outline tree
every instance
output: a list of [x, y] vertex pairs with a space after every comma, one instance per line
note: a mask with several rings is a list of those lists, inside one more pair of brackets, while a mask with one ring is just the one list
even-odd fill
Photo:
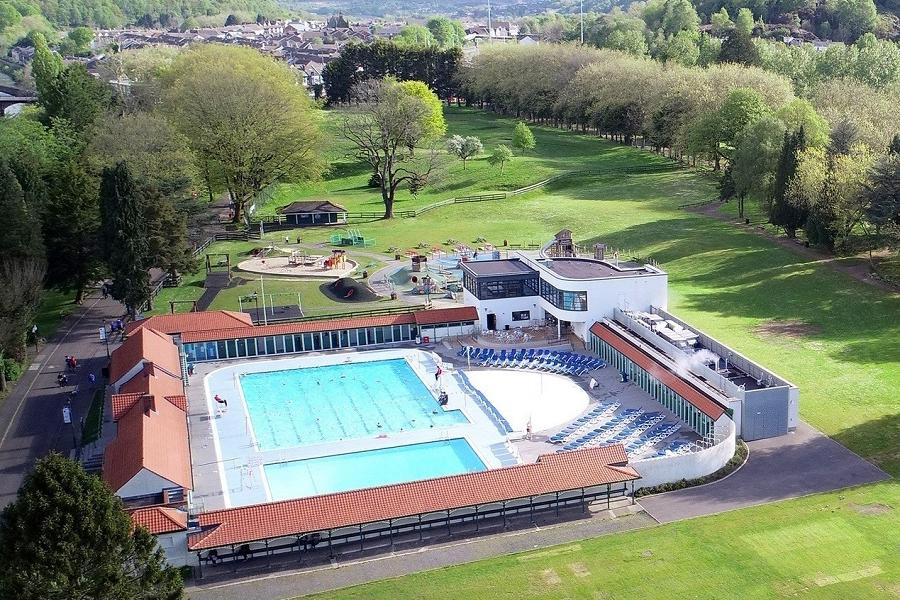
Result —
[[726, 34], [734, 25], [726, 8], [723, 5], [718, 12], [714, 13], [710, 16], [710, 22], [712, 29], [712, 33], [719, 36]]
[[100, 249], [100, 213], [98, 192], [99, 184], [97, 178], [88, 173], [83, 164], [77, 157], [73, 157], [57, 168], [53, 174], [47, 205], [44, 211], [43, 235], [47, 248], [48, 267], [47, 272], [48, 284], [63, 289], [75, 289], [75, 303], [81, 303], [87, 286], [98, 279], [103, 266]]
[[462, 26], [459, 22], [443, 16], [436, 16], [431, 18], [427, 21], [426, 26], [431, 33], [438, 46], [442, 48], [454, 47], [458, 47], [463, 45], [465, 41], [465, 32]]
[[513, 135], [513, 143], [514, 147], [518, 148], [524, 152], [529, 150], [533, 150], [536, 146], [535, 136], [528, 126], [523, 121], [518, 121], [515, 127]]
[[696, 31], [700, 22], [696, 11], [689, 0], [651, 0], [643, 10], [643, 18], [651, 32], [660, 32], [665, 36], [673, 36], [683, 30]]
[[803, 127], [807, 147], [826, 147], [829, 141], [829, 127], [827, 121], [817, 113], [811, 103], [807, 99], [798, 98], [786, 104], [777, 111], [778, 118], [792, 131], [796, 131]]
[[[435, 146], [438, 140], [434, 136], [432, 102], [410, 92], [395, 80], [388, 78], [364, 82], [355, 86], [353, 94], [359, 108], [346, 117], [341, 126], [341, 135], [351, 143], [357, 158], [369, 165], [378, 177], [382, 198], [385, 208], [384, 219], [392, 218], [397, 188], [404, 182], [418, 189], [425, 184], [435, 165]], [[425, 144], [429, 149], [428, 156], [423, 160], [416, 157], [414, 147]]]
[[148, 270], [151, 266], [148, 238], [149, 231], [144, 216], [143, 200], [140, 191], [129, 173], [125, 163], [120, 163], [114, 167], [103, 168], [100, 191], [101, 227], [103, 253], [109, 272], [113, 279], [112, 296], [124, 304], [129, 312], [134, 313], [141, 310], [150, 299], [149, 277]]
[[493, 166], [499, 165], [501, 175], [503, 171], [504, 165], [513, 158], [513, 151], [507, 146], [502, 144], [497, 146], [488, 158], [488, 162]]
[[483, 152], [483, 144], [476, 136], [469, 136], [463, 137], [458, 135], [454, 135], [449, 139], [447, 144], [448, 152], [462, 160], [465, 170], [468, 159]]
[[164, 108], [176, 127], [189, 142], [196, 158], [198, 171], [208, 166], [221, 174], [235, 208], [233, 219], [236, 224], [244, 218], [244, 208], [263, 189], [275, 182], [300, 181], [318, 177], [323, 169], [319, 151], [319, 117], [308, 96], [298, 83], [295, 73], [283, 63], [262, 55], [254, 49], [220, 45], [199, 45], [179, 56], [165, 75]]
[[890, 230], [896, 238], [900, 233], [900, 158], [896, 153], [892, 153], [878, 161], [870, 176], [864, 192], [867, 198], [866, 218], [880, 231]]
[[0, 32], [18, 25], [22, 20], [22, 16], [13, 5], [7, 2], [0, 2]]
[[31, 36], [35, 51], [32, 63], [32, 72], [34, 77], [39, 99], [42, 105], [60, 103], [57, 81], [63, 70], [62, 58], [50, 49], [43, 34], [37, 32]]
[[808, 209], [802, 203], [792, 202], [787, 189], [796, 173], [800, 153], [805, 149], [805, 136], [802, 127], [799, 131], [791, 133], [786, 131], [784, 135], [784, 140], [773, 184], [772, 199], [769, 214], [769, 221], [774, 225], [782, 227], [790, 238], [796, 237], [796, 232], [807, 221]]
[[21, 258], [42, 257], [44, 253], [44, 249], [40, 234], [38, 215], [42, 207], [30, 205], [26, 199], [26, 194], [15, 172], [6, 159], [0, 158], [0, 213], [3, 217], [4, 234], [0, 238], [0, 256], [4, 256]]
[[721, 140], [724, 145], [723, 151], [726, 157], [730, 156], [738, 137], [745, 128], [770, 113], [769, 109], [761, 95], [753, 89], [747, 88], [735, 88], [728, 95], [720, 110]]
[[735, 29], [749, 36], [751, 35], [754, 27], [754, 20], [752, 11], [749, 8], [743, 7], [739, 9], [734, 25]]
[[224, 25], [227, 27], [241, 24], [237, 16], [233, 14], [229, 14], [226, 19]]
[[424, 83], [420, 81], [409, 80], [400, 82], [400, 87], [408, 96], [420, 99], [428, 109], [428, 113], [423, 122], [424, 129], [422, 133], [425, 138], [434, 139], [442, 137], [446, 134], [447, 126], [444, 116], [442, 103], [432, 90]]
[[0, 559], [0, 596], [25, 600], [56, 598], [90, 598], [96, 600], [112, 600], [122, 598], [143, 598], [149, 600], [176, 600], [183, 597], [181, 577], [176, 569], [166, 565], [165, 558], [154, 537], [141, 527], [135, 527], [121, 503], [97, 477], [85, 473], [79, 464], [54, 453], [37, 461], [33, 471], [27, 475], [16, 500], [5, 508], [0, 519], [0, 537], [5, 551]]
[[[6, 357], [19, 361], [25, 359], [25, 329], [31, 324], [34, 313], [40, 300], [45, 269], [45, 261], [41, 258], [30, 256], [25, 257], [0, 254], [0, 366]], [[5, 369], [0, 367], [0, 392], [6, 389]], [[10, 597], [1, 593], [0, 597]], [[2, 576], [2, 566], [0, 567], [0, 576]], [[4, 557], [0, 556], [1, 565]]]
[[437, 45], [434, 37], [429, 29], [420, 25], [409, 25], [402, 28], [399, 34], [393, 38], [394, 42], [402, 46], [419, 47]]
[[62, 46], [66, 54], [83, 54], [90, 51], [90, 45], [94, 37], [93, 30], [87, 27], [76, 27], [69, 32]]
[[781, 121], [771, 116], [765, 116], [746, 127], [739, 137], [733, 159], [731, 172], [734, 183], [735, 192], [739, 201], [739, 218], [744, 218], [744, 200], [748, 195], [768, 205], [772, 195], [772, 188], [784, 138], [785, 127]]
[[828, 146], [829, 153], [833, 155], [845, 154], [849, 153], [851, 148], [860, 141], [859, 128], [854, 122], [847, 119], [841, 119], [835, 125], [830, 134], [830, 140]]
[[756, 66], [760, 64], [760, 58], [759, 53], [749, 34], [740, 29], [734, 28], [722, 44], [717, 61], [720, 63], [732, 63], [741, 64], [747, 66]]

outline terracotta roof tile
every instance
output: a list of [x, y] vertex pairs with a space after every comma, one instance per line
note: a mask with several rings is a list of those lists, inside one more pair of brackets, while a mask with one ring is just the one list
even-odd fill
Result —
[[216, 310], [153, 316], [146, 319], [129, 323], [125, 330], [129, 333], [143, 327], [149, 327], [157, 331], [170, 335], [193, 331], [217, 330], [235, 327], [244, 327], [252, 325], [252, 319], [249, 314], [239, 312], [223, 310]]
[[265, 326], [189, 332], [182, 334], [181, 339], [186, 343], [232, 339], [273, 335], [282, 335], [300, 333], [308, 333], [344, 329], [371, 327], [406, 324], [428, 325], [432, 324], [463, 321], [475, 321], [479, 318], [474, 307], [454, 307], [381, 316], [346, 318], [316, 321], [307, 321]]
[[415, 317], [417, 325], [426, 325], [464, 321], [478, 321], [479, 319], [476, 307], [467, 306], [463, 307], [457, 307], [415, 312]]
[[146, 396], [140, 401], [136, 402], [118, 420], [116, 438], [107, 447], [104, 454], [103, 479], [115, 493], [144, 468], [180, 487], [192, 489], [192, 478], [186, 413], [172, 401]]
[[184, 511], [171, 507], [155, 506], [134, 510], [130, 515], [135, 525], [143, 527], [148, 530], [151, 534], [157, 535], [187, 530], [187, 515]]
[[142, 362], [151, 362], [173, 375], [178, 376], [181, 372], [181, 368], [178, 350], [170, 337], [147, 327], [143, 327], [138, 329], [125, 340], [111, 355], [110, 372], [110, 381], [115, 384], [136, 365]]
[[541, 456], [535, 463], [420, 481], [208, 512], [199, 515], [200, 526], [205, 530], [189, 536], [189, 548], [195, 550], [326, 530], [335, 528], [538, 495], [638, 479], [640, 475], [627, 465], [627, 457], [622, 445], [617, 445]]
[[591, 327], [590, 331], [608, 343], [689, 402], [704, 414], [715, 420], [723, 415], [726, 409], [707, 394], [671, 370], [664, 364], [605, 323], [597, 322]]
[[185, 393], [182, 379], [159, 368], [153, 363], [148, 362], [144, 364], [143, 370], [128, 381], [119, 388], [119, 394], [138, 393], [145, 393], [159, 397], [179, 395]]

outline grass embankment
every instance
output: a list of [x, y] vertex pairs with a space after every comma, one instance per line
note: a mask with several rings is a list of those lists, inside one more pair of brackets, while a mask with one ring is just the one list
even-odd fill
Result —
[[313, 596], [333, 600], [427, 599], [436, 598], [477, 600], [632, 599], [765, 599], [785, 597], [842, 599], [896, 598], [900, 587], [900, 538], [885, 534], [900, 530], [900, 485], [881, 484], [862, 488], [804, 498], [754, 508], [473, 563]]

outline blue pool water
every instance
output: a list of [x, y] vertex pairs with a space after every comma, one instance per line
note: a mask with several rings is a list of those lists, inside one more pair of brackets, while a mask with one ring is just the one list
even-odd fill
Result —
[[308, 459], [265, 465], [264, 469], [273, 501], [283, 500], [385, 485], [486, 470], [485, 465], [464, 438], [453, 439]]
[[432, 394], [404, 359], [387, 360], [246, 374], [239, 378], [257, 443], [261, 450], [266, 450], [363, 437], [414, 429], [437, 428], [469, 422], [459, 410], [446, 411], [437, 403]]

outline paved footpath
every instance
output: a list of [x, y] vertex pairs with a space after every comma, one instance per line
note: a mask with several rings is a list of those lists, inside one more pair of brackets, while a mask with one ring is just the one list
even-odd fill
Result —
[[[124, 311], [121, 304], [111, 299], [103, 300], [98, 291], [91, 291], [81, 306], [63, 320], [56, 333], [39, 352], [18, 382], [13, 391], [0, 408], [0, 508], [13, 500], [24, 476], [36, 459], [55, 449], [66, 454], [74, 447], [75, 436], [80, 436], [80, 420], [85, 417], [93, 394], [88, 378], [89, 373], [95, 373], [98, 386], [103, 384], [100, 371], [107, 363], [106, 345], [99, 341], [99, 329], [104, 321], [121, 317]], [[69, 387], [59, 388], [56, 379], [58, 373], [65, 372], [65, 355], [74, 355], [78, 362], [76, 373], [69, 373]], [[61, 414], [70, 391], [77, 385], [79, 390], [72, 403], [74, 425], [65, 425]]]
[[723, 512], [740, 508], [889, 479], [889, 475], [830, 438], [801, 421], [795, 432], [780, 437], [748, 442], [750, 453], [747, 463], [731, 476], [708, 485], [671, 492], [641, 499], [640, 503], [649, 514], [662, 523]]

